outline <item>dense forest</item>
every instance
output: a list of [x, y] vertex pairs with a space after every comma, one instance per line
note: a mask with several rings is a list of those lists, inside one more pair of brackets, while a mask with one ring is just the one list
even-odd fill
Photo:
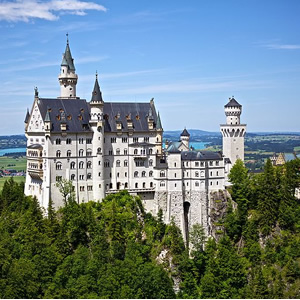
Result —
[[[173, 222], [167, 225], [163, 223], [161, 211], [156, 218], [145, 212], [141, 200], [137, 197], [132, 197], [125, 191], [106, 197], [101, 203], [93, 202], [77, 204], [71, 192], [65, 193], [65, 206], [58, 211], [54, 210], [51, 201], [47, 211], [42, 210], [35, 199], [23, 195], [23, 186], [10, 179], [6, 182], [0, 196], [0, 298], [300, 298], [300, 205], [294, 196], [295, 188], [300, 184], [300, 160], [294, 160], [281, 167], [273, 167], [269, 159], [262, 174], [251, 175], [241, 161], [237, 162], [230, 174], [231, 187], [229, 191], [232, 199], [228, 202], [226, 215], [219, 221], [223, 228], [217, 239], [207, 238], [201, 226], [197, 224], [190, 230], [189, 247], [184, 244], [180, 231]], [[71, 190], [62, 186], [62, 191]]]

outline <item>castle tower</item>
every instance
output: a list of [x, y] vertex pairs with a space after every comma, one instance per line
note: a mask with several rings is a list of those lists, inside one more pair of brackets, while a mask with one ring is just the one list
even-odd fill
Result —
[[104, 127], [103, 112], [104, 104], [98, 81], [98, 76], [96, 72], [96, 77], [93, 91], [92, 96], [90, 103], [90, 112], [91, 118], [89, 122], [92, 130], [93, 130], [92, 150], [93, 154], [93, 167], [92, 165], [93, 173], [93, 185], [94, 187], [93, 192], [94, 200], [101, 200], [105, 197], [104, 174], [104, 162], [103, 158], [104, 152]]
[[189, 150], [189, 145], [190, 135], [188, 131], [187, 132], [186, 127], [181, 134], [180, 136], [180, 140]]
[[62, 59], [61, 68], [59, 77], [58, 77], [61, 89], [60, 97], [58, 98], [76, 98], [76, 86], [78, 78], [77, 74], [75, 72], [74, 60], [72, 57], [69, 45], [68, 34], [67, 36], [67, 43], [66, 47], [65, 52]]
[[222, 134], [223, 138], [223, 154], [225, 157], [230, 159], [232, 165], [234, 165], [237, 159], [244, 160], [244, 138], [246, 131], [246, 124], [240, 124], [240, 116], [242, 112], [242, 106], [233, 98], [229, 98], [229, 102], [224, 106], [226, 118], [226, 124], [220, 124], [220, 130]]

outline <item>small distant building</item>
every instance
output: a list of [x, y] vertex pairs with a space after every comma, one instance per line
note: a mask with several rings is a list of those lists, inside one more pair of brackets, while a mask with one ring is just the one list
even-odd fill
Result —
[[287, 162], [293, 160], [297, 158], [297, 155], [294, 153], [282, 153], [282, 152], [278, 154], [274, 153], [272, 157], [270, 159], [273, 165], [276, 166], [284, 165]]

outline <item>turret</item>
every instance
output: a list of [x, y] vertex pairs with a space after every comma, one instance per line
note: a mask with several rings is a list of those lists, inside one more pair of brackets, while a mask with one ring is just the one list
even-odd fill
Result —
[[180, 141], [188, 148], [189, 148], [189, 144], [190, 136], [189, 132], [186, 129], [186, 127], [181, 134], [180, 137]]
[[226, 118], [226, 124], [223, 124], [219, 127], [223, 137], [223, 155], [228, 158], [233, 166], [237, 159], [244, 160], [244, 138], [246, 131], [246, 125], [240, 123], [240, 117], [242, 110], [242, 106], [233, 98], [229, 98], [229, 101], [224, 107]]
[[161, 121], [159, 111], [157, 115], [156, 130], [156, 153], [160, 155], [162, 154], [162, 144], [163, 130]]
[[93, 185], [98, 188], [93, 189], [94, 200], [102, 200], [105, 196], [104, 173], [104, 161], [103, 157], [104, 149], [104, 122], [103, 115], [104, 103], [102, 95], [98, 81], [98, 75], [96, 71], [95, 82], [90, 103], [90, 114], [91, 112], [90, 126], [93, 131], [93, 139], [92, 143], [93, 153]]
[[62, 58], [60, 73], [59, 77], [58, 77], [61, 89], [60, 99], [61, 98], [76, 98], [76, 86], [78, 78], [77, 74], [75, 72], [74, 60], [72, 57], [69, 45], [68, 34], [67, 37], [67, 43], [65, 51]]
[[229, 125], [239, 125], [240, 123], [240, 116], [242, 112], [242, 106], [235, 100], [233, 96], [231, 97], [233, 98], [229, 98], [229, 102], [224, 106], [226, 118], [226, 123]]

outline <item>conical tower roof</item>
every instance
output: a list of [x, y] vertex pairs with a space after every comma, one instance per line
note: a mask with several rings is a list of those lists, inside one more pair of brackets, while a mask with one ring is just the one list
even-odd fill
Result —
[[24, 122], [24, 123], [28, 123], [30, 117], [29, 110], [28, 108], [27, 110], [26, 116]]
[[98, 101], [103, 102], [102, 95], [98, 81], [98, 75], [96, 72], [96, 77], [94, 87], [92, 94], [91, 102], [100, 102]]
[[63, 56], [62, 64], [60, 65], [67, 65], [69, 70], [71, 71], [75, 71], [74, 61], [72, 57], [71, 52], [69, 45], [69, 41], [67, 37], [67, 43], [64, 55]]
[[158, 113], [156, 127], [156, 129], [163, 129], [162, 126], [162, 125], [159, 112]]
[[185, 136], [190, 137], [190, 135], [188, 131], [187, 132], [186, 127], [181, 134], [181, 136]]
[[230, 101], [224, 106], [226, 107], [241, 107], [241, 105], [233, 98], [235, 97], [229, 98]]

